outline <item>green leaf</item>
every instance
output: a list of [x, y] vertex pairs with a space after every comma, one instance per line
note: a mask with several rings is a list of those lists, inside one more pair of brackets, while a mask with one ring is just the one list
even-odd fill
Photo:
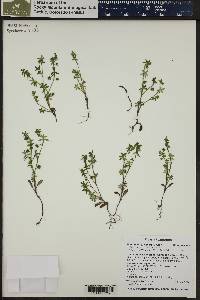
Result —
[[118, 192], [114, 192], [114, 194], [116, 194], [120, 196], [120, 193]]
[[170, 183], [167, 188], [168, 188], [174, 184], [172, 183]]
[[101, 207], [99, 208], [103, 208], [104, 206], [108, 206], [106, 205], [109, 203], [105, 202], [99, 206]]
[[31, 180], [28, 180], [28, 182], [33, 189], [33, 186]]
[[39, 180], [39, 183], [38, 181], [37, 185], [38, 187], [41, 183], [42, 185], [43, 180]]
[[123, 192], [123, 196], [124, 196], [128, 193], [128, 189]]
[[122, 176], [124, 173], [124, 169], [120, 169], [119, 172], [120, 175]]
[[41, 108], [39, 109], [40, 113], [44, 113], [45, 111], [45, 109], [43, 108]]

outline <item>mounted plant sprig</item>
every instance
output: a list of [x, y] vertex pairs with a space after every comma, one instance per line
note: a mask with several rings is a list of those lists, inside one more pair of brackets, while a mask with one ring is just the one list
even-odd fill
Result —
[[96, 158], [93, 151], [92, 151], [87, 154], [83, 155], [82, 156], [81, 160], [83, 161], [84, 165], [82, 169], [80, 170], [82, 175], [84, 179], [81, 183], [82, 189], [89, 197], [91, 201], [95, 202], [95, 207], [98, 206], [101, 208], [105, 206], [108, 207], [108, 202], [105, 201], [102, 196], [97, 181], [98, 173], [95, 172], [94, 167], [96, 162]]
[[83, 78], [80, 69], [79, 62], [77, 56], [77, 55], [73, 50], [71, 53], [72, 59], [76, 64], [77, 68], [72, 70], [72, 73], [74, 78], [76, 82], [76, 84], [74, 86], [75, 90], [78, 90], [83, 94], [86, 107], [86, 116], [84, 116], [85, 120], [80, 123], [87, 122], [90, 117], [89, 102], [86, 89], [86, 82]]
[[112, 219], [108, 222], [112, 223], [116, 223], [115, 220], [115, 216], [118, 216], [120, 220], [120, 218], [117, 214], [119, 206], [124, 197], [128, 192], [127, 182], [126, 180], [127, 176], [129, 173], [134, 162], [137, 157], [140, 157], [140, 153], [142, 145], [141, 146], [138, 142], [133, 145], [129, 144], [125, 152], [122, 152], [119, 157], [119, 160], [122, 161], [122, 167], [119, 171], [119, 175], [121, 176], [121, 182], [118, 186], [118, 191], [115, 191], [114, 194], [116, 194], [118, 197], [118, 201], [114, 214], [112, 215], [113, 221]]
[[43, 218], [44, 212], [44, 208], [43, 201], [41, 197], [38, 192], [38, 187], [43, 183], [43, 179], [39, 179], [38, 177], [38, 173], [41, 168], [40, 160], [44, 145], [48, 140], [47, 135], [43, 134], [41, 129], [37, 129], [36, 128], [35, 133], [37, 137], [37, 142], [34, 141], [26, 131], [22, 132], [24, 140], [25, 140], [26, 144], [26, 148], [23, 152], [25, 162], [26, 161], [27, 161], [27, 165], [31, 170], [31, 177], [28, 181], [29, 184], [36, 196], [40, 201], [41, 205], [41, 216], [39, 220], [36, 224], [36, 226], [40, 224]]
[[158, 214], [159, 214], [158, 217], [159, 220], [162, 216], [163, 202], [164, 196], [166, 192], [173, 184], [173, 182], [172, 182], [174, 177], [173, 176], [171, 173], [172, 169], [172, 163], [174, 159], [174, 155], [170, 152], [170, 142], [167, 136], [164, 140], [165, 147], [162, 148], [159, 152], [159, 156], [161, 161], [164, 162], [163, 167], [164, 168], [163, 173], [165, 174], [165, 178], [164, 183], [161, 184], [162, 188], [163, 186], [163, 191], [161, 199], [158, 204], [157, 206]]
[[130, 106], [127, 110], [127, 111], [131, 111], [135, 106], [136, 110], [136, 118], [134, 123], [130, 126], [131, 132], [134, 132], [135, 127], [139, 125], [139, 131], [143, 130], [143, 126], [140, 120], [140, 112], [142, 108], [143, 108], [145, 104], [151, 101], [158, 101], [160, 97], [160, 96], [164, 91], [164, 83], [162, 79], [158, 79], [155, 77], [152, 78], [150, 82], [149, 81], [149, 68], [151, 64], [152, 64], [150, 60], [145, 60], [143, 63], [143, 67], [141, 75], [142, 79], [141, 86], [139, 89], [140, 94], [139, 99], [139, 100], [135, 102], [131, 99], [125, 86], [121, 85], [119, 87], [123, 89], [125, 92], [127, 96]]
[[85, 179], [81, 183], [82, 189], [89, 197], [91, 201], [95, 203], [95, 207], [99, 207], [101, 208], [105, 207], [108, 214], [109, 221], [107, 223], [110, 229], [114, 223], [117, 223], [122, 218], [118, 215], [118, 211], [120, 204], [124, 197], [128, 192], [127, 183], [126, 179], [129, 172], [137, 156], [141, 156], [139, 154], [141, 150], [141, 146], [138, 142], [134, 145], [130, 145], [127, 147], [125, 152], [120, 154], [119, 158], [122, 162], [122, 167], [119, 171], [121, 178], [121, 182], [118, 187], [119, 190], [113, 193], [118, 196], [118, 200], [114, 212], [112, 213], [109, 208], [109, 202], [104, 200], [97, 181], [98, 175], [94, 167], [96, 162], [96, 158], [93, 151], [89, 152], [88, 154], [82, 155], [83, 167], [80, 171], [82, 176]]
[[[45, 59], [43, 55], [37, 58], [37, 64], [35, 67], [35, 72], [37, 76], [36, 78], [33, 76], [31, 74], [27, 69], [21, 69], [21, 73], [23, 77], [29, 80], [31, 84], [36, 89], [32, 90], [32, 95], [35, 102], [39, 108], [39, 112], [42, 113], [51, 113], [55, 118], [57, 123], [56, 109], [52, 105], [52, 101], [55, 94], [52, 90], [53, 87], [55, 82], [59, 80], [59, 74], [57, 70], [58, 64], [58, 57], [56, 53], [54, 53], [54, 55], [50, 58], [49, 62], [50, 62], [51, 73], [45, 79], [44, 71]], [[43, 99], [40, 98], [39, 93], [39, 92], [43, 94], [42, 95]]]

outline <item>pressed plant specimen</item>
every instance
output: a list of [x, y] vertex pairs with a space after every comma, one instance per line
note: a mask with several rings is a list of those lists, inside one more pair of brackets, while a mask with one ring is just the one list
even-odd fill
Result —
[[26, 148], [23, 152], [25, 162], [26, 161], [27, 161], [27, 165], [31, 170], [31, 176], [28, 182], [30, 186], [39, 200], [41, 204], [41, 216], [39, 220], [36, 224], [36, 226], [40, 224], [43, 218], [44, 214], [44, 208], [43, 201], [38, 191], [38, 187], [43, 183], [43, 179], [39, 179], [38, 177], [38, 173], [41, 168], [40, 160], [44, 145], [48, 140], [47, 136], [43, 133], [41, 129], [37, 129], [36, 128], [35, 133], [37, 137], [37, 141], [35, 142], [26, 131], [22, 132], [24, 140], [25, 140], [26, 144]]
[[51, 71], [50, 72], [46, 77], [44, 71], [44, 66], [46, 62], [44, 57], [42, 54], [41, 56], [37, 58], [37, 64], [35, 67], [35, 73], [34, 77], [27, 69], [21, 69], [21, 73], [23, 77], [30, 81], [31, 86], [33, 86], [32, 95], [33, 98], [35, 102], [39, 108], [39, 112], [42, 113], [51, 113], [55, 118], [55, 119], [57, 123], [56, 109], [52, 105], [53, 98], [55, 94], [52, 90], [54, 86], [55, 82], [59, 80], [59, 74], [57, 70], [58, 64], [58, 57], [56, 53], [54, 53], [52, 57], [49, 59], [50, 67]]
[[121, 169], [119, 170], [119, 174], [121, 178], [121, 182], [118, 186], [118, 190], [113, 193], [117, 196], [117, 202], [114, 210], [112, 213], [109, 207], [109, 202], [104, 199], [100, 190], [97, 179], [98, 178], [98, 174], [95, 169], [96, 158], [93, 151], [89, 152], [88, 154], [82, 155], [83, 167], [80, 171], [84, 181], [81, 182], [82, 189], [89, 197], [92, 202], [94, 202], [95, 207], [105, 208], [108, 214], [109, 221], [106, 223], [109, 224], [109, 230], [113, 224], [118, 222], [121, 218], [118, 211], [120, 204], [125, 196], [128, 192], [127, 181], [127, 177], [136, 158], [140, 156], [141, 146], [138, 142], [133, 145], [129, 144], [124, 152], [120, 154], [119, 159], [122, 163]]
[[164, 177], [164, 183], [160, 184], [163, 188], [162, 196], [157, 206], [158, 214], [158, 218], [159, 220], [162, 216], [163, 204], [163, 200], [166, 192], [173, 184], [173, 178], [174, 178], [171, 172], [172, 170], [172, 164], [174, 159], [174, 155], [170, 152], [170, 142], [167, 136], [166, 136], [164, 140], [164, 147], [159, 151], [159, 155], [160, 159], [163, 163], [163, 168], [164, 168], [163, 172], [165, 176]]
[[140, 113], [145, 104], [151, 101], [158, 101], [160, 97], [160, 96], [164, 91], [164, 83], [162, 79], [158, 79], [155, 77], [152, 78], [150, 82], [149, 77], [149, 69], [152, 63], [151, 61], [147, 59], [143, 61], [143, 67], [141, 75], [141, 86], [139, 89], [139, 98], [138, 100], [134, 102], [129, 95], [127, 88], [123, 85], [118, 86], [123, 89], [125, 92], [127, 96], [130, 106], [127, 110], [127, 111], [131, 111], [135, 108], [136, 112], [136, 116], [135, 120], [131, 126], [130, 125], [131, 132], [134, 132], [135, 127], [138, 126], [140, 132], [143, 128], [143, 126], [140, 119]]
[[86, 109], [86, 116], [84, 116], [84, 121], [80, 122], [82, 123], [88, 121], [88, 120], [90, 117], [89, 102], [86, 89], [86, 82], [83, 78], [80, 69], [79, 62], [77, 56], [77, 54], [73, 51], [71, 52], [72, 60], [73, 61], [74, 61], [76, 65], [76, 68], [72, 70], [72, 73], [74, 78], [76, 82], [74, 86], [75, 90], [79, 90], [83, 95], [84, 101], [85, 101]]

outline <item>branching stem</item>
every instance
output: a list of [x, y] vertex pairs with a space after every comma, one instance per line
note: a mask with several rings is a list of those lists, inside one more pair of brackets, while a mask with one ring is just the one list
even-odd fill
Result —
[[162, 215], [163, 207], [163, 200], [166, 192], [173, 184], [172, 179], [173, 181], [173, 175], [171, 174], [172, 164], [172, 163], [174, 159], [174, 155], [171, 153], [170, 152], [170, 143], [168, 137], [165, 137], [164, 141], [165, 145], [166, 146], [159, 151], [159, 156], [162, 162], [163, 161], [164, 161], [163, 168], [164, 166], [164, 170], [163, 172], [165, 175], [165, 182], [160, 185], [163, 187], [163, 191], [162, 196], [160, 201], [157, 205], [158, 215], [158, 219], [161, 219]]
[[[146, 60], [142, 63], [144, 64], [143, 69], [141, 74], [142, 78], [141, 86], [139, 90], [140, 92], [139, 100], [134, 103], [134, 102], [130, 97], [128, 93], [128, 90], [122, 85], [118, 86], [124, 90], [127, 96], [130, 106], [127, 110], [127, 111], [131, 111], [135, 106], [136, 108], [136, 115], [134, 123], [130, 126], [131, 132], [132, 134], [134, 131], [136, 126], [139, 126], [139, 131], [143, 130], [143, 126], [140, 120], [140, 112], [144, 105], [150, 101], [157, 101], [160, 97], [161, 93], [163, 93], [164, 89], [164, 83], [162, 79], [158, 80], [157, 81], [156, 77], [152, 78], [152, 82], [148, 85], [149, 66], [151, 65], [151, 61], [150, 60]], [[150, 94], [147, 98], [147, 94], [151, 93], [151, 97]]]
[[[37, 91], [35, 90], [32, 91], [32, 95], [35, 102], [39, 107], [40, 114], [41, 113], [50, 113], [55, 117], [56, 123], [57, 121], [56, 111], [55, 107], [53, 107], [51, 103], [53, 99], [54, 93], [55, 92], [51, 92], [52, 89], [55, 82], [55, 81], [59, 80], [58, 76], [59, 74], [57, 71], [56, 67], [58, 66], [58, 58], [56, 53], [54, 53], [54, 54], [50, 59], [51, 72], [49, 76], [47, 78], [48, 82], [45, 82], [44, 71], [43, 65], [45, 64], [44, 56], [42, 55], [36, 59], [39, 65], [35, 66], [35, 71], [38, 78], [37, 79], [33, 76], [31, 74], [28, 70], [24, 69], [21, 69], [22, 76], [26, 78], [30, 81], [31, 85], [38, 89]], [[39, 89], [40, 90], [43, 96], [44, 103], [42, 104], [41, 105], [41, 100], [38, 95], [38, 94]], [[38, 79], [40, 77], [41, 81]], [[48, 81], [50, 81], [50, 85], [49, 83]]]
[[84, 120], [79, 123], [82, 123], [87, 122], [90, 117], [89, 100], [87, 95], [86, 86], [86, 82], [83, 78], [80, 69], [79, 60], [78, 62], [77, 54], [73, 51], [71, 52], [72, 60], [76, 62], [75, 63], [77, 67], [77, 68], [72, 70], [72, 73], [76, 82], [75, 87], [74, 85], [75, 90], [78, 90], [83, 94], [86, 107], [86, 115]]
[[31, 170], [31, 177], [28, 181], [29, 184], [34, 192], [36, 196], [39, 200], [41, 204], [41, 216], [39, 220], [35, 225], [39, 225], [43, 219], [44, 213], [44, 206], [43, 201], [41, 197], [38, 192], [38, 186], [43, 183], [42, 179], [38, 180], [38, 177], [37, 173], [40, 168], [41, 170], [40, 159], [44, 144], [48, 140], [47, 136], [42, 133], [41, 129], [37, 129], [36, 128], [35, 133], [37, 135], [38, 141], [36, 142], [33, 141], [30, 136], [26, 131], [22, 133], [25, 141], [26, 141], [27, 148], [23, 151], [24, 156], [24, 160], [27, 161], [27, 165]]
[[134, 145], [130, 145], [126, 148], [126, 152], [121, 154], [118, 159], [123, 161], [122, 167], [119, 172], [122, 178], [120, 185], [118, 187], [119, 191], [114, 192], [119, 198], [115, 208], [114, 212], [112, 213], [109, 207], [109, 202], [105, 201], [100, 190], [97, 181], [98, 172], [97, 174], [94, 169], [94, 164], [96, 163], [96, 159], [94, 153], [92, 151], [85, 155], [82, 155], [82, 159], [84, 163], [83, 167], [80, 171], [84, 179], [81, 183], [82, 187], [82, 191], [89, 195], [89, 198], [95, 203], [95, 207], [99, 206], [101, 208], [105, 207], [107, 211], [109, 220], [106, 224], [109, 224], [109, 230], [113, 224], [121, 220], [121, 218], [118, 212], [119, 207], [121, 202], [122, 202], [123, 198], [128, 192], [126, 178], [136, 157], [139, 156], [139, 152], [141, 151], [141, 146], [138, 142]]

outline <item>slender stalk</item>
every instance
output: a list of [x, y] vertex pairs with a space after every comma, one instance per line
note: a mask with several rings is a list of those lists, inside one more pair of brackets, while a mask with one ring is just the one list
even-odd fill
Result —
[[128, 192], [126, 179], [129, 172], [134, 161], [139, 154], [141, 150], [141, 146], [138, 142], [134, 145], [130, 145], [126, 148], [126, 152], [121, 154], [118, 159], [123, 161], [122, 167], [119, 172], [122, 178], [120, 185], [118, 186], [119, 190], [113, 193], [118, 195], [119, 199], [116, 205], [114, 212], [112, 213], [109, 207], [109, 202], [105, 201], [98, 185], [97, 180], [98, 173], [95, 172], [94, 166], [96, 162], [96, 157], [92, 151], [85, 155], [82, 155], [82, 159], [84, 163], [83, 167], [80, 171], [84, 179], [81, 183], [82, 187], [82, 191], [89, 195], [89, 198], [95, 203], [95, 207], [99, 207], [101, 208], [105, 207], [107, 211], [109, 220], [106, 224], [109, 224], [109, 230], [113, 224], [118, 222], [121, 218], [118, 211], [120, 204], [124, 197]]
[[[122, 188], [120, 193], [119, 200], [114, 213], [113, 216], [114, 217], [117, 213], [119, 206], [123, 198], [124, 188], [124, 187], [126, 183], [125, 179], [127, 175], [125, 176], [123, 174], [122, 178], [122, 182], [121, 185], [122, 183]], [[128, 173], [130, 169], [130, 166], [129, 169], [127, 173], [128, 175]]]
[[[56, 111], [55, 107], [53, 107], [51, 103], [55, 94], [51, 91], [54, 85], [55, 81], [59, 81], [58, 73], [56, 68], [58, 65], [58, 58], [56, 53], [54, 53], [54, 55], [50, 58], [49, 63], [50, 61], [51, 73], [47, 77], [45, 80], [44, 71], [45, 60], [43, 55], [37, 58], [37, 63], [39, 64], [35, 66], [35, 73], [37, 74], [33, 76], [29, 71], [25, 69], [21, 69], [22, 76], [29, 80], [29, 81], [34, 88], [36, 89], [32, 91], [32, 95], [35, 102], [39, 108], [39, 112], [42, 113], [50, 113], [55, 117], [56, 123], [57, 121]], [[38, 95], [39, 90], [42, 94], [43, 98], [42, 100]], [[47, 82], [50, 81], [50, 84]], [[37, 75], [36, 79], [35, 77]]]
[[36, 196], [39, 200], [41, 204], [41, 216], [38, 222], [36, 222], [36, 225], [39, 225], [43, 219], [44, 213], [44, 206], [43, 201], [39, 195], [36, 187], [33, 188], [32, 186], [32, 188]]
[[[140, 112], [144, 105], [150, 101], [157, 101], [160, 97], [161, 93], [163, 93], [164, 89], [164, 82], [161, 80], [163, 79], [157, 80], [156, 77], [152, 78], [150, 85], [149, 83], [148, 85], [149, 67], [151, 65], [151, 61], [146, 59], [143, 63], [143, 69], [141, 75], [142, 79], [141, 82], [141, 86], [139, 90], [140, 94], [139, 96], [139, 100], [134, 103], [134, 102], [130, 97], [128, 93], [128, 90], [122, 85], [118, 86], [124, 90], [127, 96], [127, 97], [130, 104], [129, 110], [128, 108], [127, 111], [131, 111], [135, 106], [136, 108], [136, 115], [135, 120], [131, 126], [130, 125], [131, 132], [132, 134], [137, 126], [138, 126], [140, 132], [143, 128], [143, 126], [140, 120]], [[149, 95], [147, 98], [147, 94]]]
[[127, 96], [130, 106], [126, 111], [130, 111], [133, 105], [132, 101], [129, 95], [128, 94], [128, 90], [122, 85], [118, 86], [123, 89], [125, 92]]
[[75, 87], [74, 85], [75, 90], [79, 90], [83, 95], [84, 96], [84, 100], [86, 107], [86, 115], [84, 120], [79, 123], [83, 123], [88, 121], [90, 117], [89, 100], [87, 95], [86, 86], [86, 82], [83, 78], [81, 72], [79, 62], [77, 56], [77, 54], [73, 51], [71, 52], [72, 60], [73, 61], [74, 61], [76, 65], [76, 69], [74, 69], [73, 68], [72, 73], [76, 82]]
[[174, 177], [173, 176], [171, 173], [172, 165], [172, 163], [174, 159], [174, 155], [171, 153], [170, 152], [170, 143], [168, 137], [165, 137], [164, 142], [165, 146], [159, 151], [159, 154], [160, 160], [164, 162], [163, 167], [164, 167], [164, 171], [163, 172], [165, 175], [165, 181], [161, 185], [163, 188], [162, 196], [161, 199], [157, 205], [158, 215], [157, 221], [159, 218], [160, 220], [162, 216], [163, 206], [163, 202], [166, 191], [173, 185], [173, 181], [172, 183]]
[[41, 129], [37, 129], [36, 128], [35, 133], [37, 136], [38, 140], [39, 141], [35, 142], [34, 141], [26, 131], [22, 133], [25, 141], [26, 141], [27, 148], [23, 151], [24, 156], [24, 160], [27, 161], [27, 165], [31, 170], [31, 177], [28, 181], [29, 184], [34, 192], [36, 196], [39, 200], [41, 205], [41, 216], [39, 220], [36, 224], [37, 225], [38, 225], [42, 222], [44, 214], [44, 206], [43, 201], [41, 197], [38, 192], [38, 186], [42, 184], [44, 180], [40, 179], [38, 181], [38, 172], [41, 168], [40, 162], [40, 158], [42, 153], [43, 147], [45, 143], [48, 139], [46, 135], [42, 133]]

